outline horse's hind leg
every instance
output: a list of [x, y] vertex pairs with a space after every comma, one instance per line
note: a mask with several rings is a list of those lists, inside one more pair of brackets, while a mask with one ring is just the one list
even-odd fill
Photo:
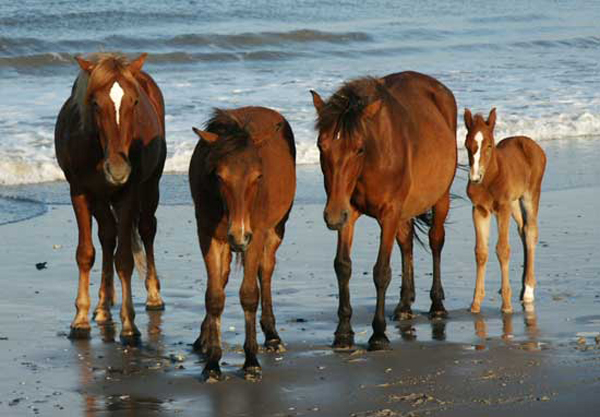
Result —
[[246, 379], [253, 379], [260, 378], [261, 372], [261, 367], [256, 356], [258, 352], [258, 346], [256, 334], [256, 316], [260, 295], [258, 285], [258, 271], [261, 258], [265, 249], [264, 246], [265, 236], [261, 233], [255, 232], [252, 243], [244, 254], [244, 274], [242, 283], [239, 294], [242, 307], [244, 311], [245, 321], [245, 340], [244, 344], [245, 360], [243, 367]]
[[445, 240], [445, 228], [444, 224], [450, 207], [450, 194], [449, 189], [438, 202], [433, 207], [433, 223], [429, 233], [429, 242], [432, 253], [433, 261], [433, 278], [432, 287], [430, 293], [430, 297], [432, 301], [430, 312], [430, 317], [444, 317], [448, 315], [443, 305], [443, 301], [445, 297], [441, 281], [441, 254]]
[[94, 215], [98, 224], [98, 235], [102, 248], [102, 277], [99, 292], [99, 299], [98, 304], [94, 312], [94, 320], [98, 323], [106, 323], [112, 320], [110, 308], [114, 303], [115, 294], [114, 283], [114, 252], [116, 245], [117, 228], [115, 219], [108, 202], [98, 202], [94, 208]]
[[90, 271], [93, 265], [95, 257], [95, 251], [92, 241], [91, 230], [92, 224], [91, 207], [91, 203], [88, 197], [83, 194], [78, 195], [71, 195], [71, 199], [77, 222], [78, 228], [78, 244], [76, 254], [76, 258], [79, 271], [79, 278], [78, 291], [75, 305], [77, 311], [74, 319], [71, 325], [71, 329], [69, 337], [75, 339], [84, 338], [88, 338], [90, 334], [90, 326], [88, 315], [90, 305], [89, 288], [89, 281]]
[[225, 290], [230, 270], [231, 253], [228, 244], [206, 236], [200, 235], [200, 242], [208, 277], [205, 299], [206, 316], [202, 324], [201, 335], [194, 344], [194, 349], [203, 351], [207, 360], [203, 373], [204, 379], [219, 379], [221, 374], [219, 363], [222, 355], [221, 340], [221, 317], [225, 303]]
[[538, 215], [540, 192], [526, 193], [522, 199], [522, 204], [525, 214], [525, 224], [524, 228], [526, 247], [526, 258], [524, 279], [521, 298], [524, 303], [530, 303], [534, 301], [534, 289], [536, 284], [534, 264], [535, 260], [535, 252], [538, 239]]
[[154, 250], [154, 243], [157, 227], [157, 223], [155, 215], [159, 200], [159, 191], [158, 182], [159, 178], [149, 180], [143, 187], [140, 209], [140, 216], [138, 228], [144, 246], [146, 258], [146, 271], [145, 284], [147, 292], [146, 310], [164, 310], [164, 303], [160, 294], [160, 282], [158, 278], [155, 265]]
[[351, 348], [354, 343], [354, 333], [351, 326], [351, 322], [352, 310], [350, 302], [349, 283], [351, 276], [352, 268], [352, 264], [350, 256], [351, 252], [355, 223], [359, 216], [358, 212], [354, 210], [350, 214], [347, 224], [338, 232], [337, 249], [336, 256], [334, 262], [334, 268], [338, 282], [339, 295], [338, 318], [338, 325], [334, 335], [333, 347], [340, 349]]
[[524, 226], [524, 217], [526, 217], [526, 214], [520, 200], [516, 200], [511, 203], [511, 213], [514, 220], [517, 225], [518, 231], [520, 237], [522, 242], [524, 258], [523, 263], [523, 271], [522, 278], [523, 286], [520, 297], [522, 301], [527, 267], [527, 249], [526, 236]]
[[400, 302], [396, 308], [394, 314], [394, 320], [399, 320], [410, 319], [414, 317], [411, 306], [415, 299], [414, 275], [413, 268], [413, 244], [414, 230], [413, 219], [400, 226], [396, 236], [396, 240], [401, 249], [402, 259], [402, 284], [400, 298]]
[[282, 343], [276, 329], [275, 317], [273, 313], [271, 286], [272, 277], [276, 262], [276, 252], [282, 241], [285, 225], [282, 224], [277, 227], [278, 231], [274, 229], [269, 231], [266, 237], [264, 249], [258, 272], [261, 294], [261, 318], [260, 322], [262, 330], [265, 336], [265, 347], [269, 350], [277, 351], [281, 348]]

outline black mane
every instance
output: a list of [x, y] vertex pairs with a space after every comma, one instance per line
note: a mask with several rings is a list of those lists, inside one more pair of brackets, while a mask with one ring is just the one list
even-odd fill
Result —
[[251, 145], [251, 137], [248, 131], [229, 111], [221, 109], [215, 108], [210, 119], [205, 123], [205, 130], [220, 136], [214, 143], [206, 143], [205, 169], [207, 173], [213, 172], [219, 162], [226, 156], [246, 148]]
[[341, 133], [342, 136], [347, 137], [351, 136], [362, 128], [362, 117], [364, 109], [370, 104], [379, 99], [388, 99], [390, 96], [384, 85], [379, 81], [372, 77], [365, 77], [350, 81], [346, 83], [332, 95], [319, 112], [315, 127], [319, 132], [331, 130]]

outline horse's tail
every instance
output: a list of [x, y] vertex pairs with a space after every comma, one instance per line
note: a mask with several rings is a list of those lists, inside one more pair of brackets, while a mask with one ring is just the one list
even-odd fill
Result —
[[[428, 246], [426, 246], [423, 240], [422, 235], [427, 234], [433, 223], [433, 213], [432, 209], [431, 209], [417, 216], [413, 219], [413, 223], [415, 231], [414, 237], [418, 244], [425, 249], [428, 250]], [[463, 201], [466, 199], [462, 196], [454, 193], [450, 193], [450, 200], [452, 201], [456, 200]], [[449, 220], [449, 214], [445, 219], [445, 224], [451, 223]]]
[[141, 239], [138, 228], [137, 222], [135, 222], [132, 227], [131, 236], [132, 250], [135, 266], [139, 276], [141, 279], [145, 280], [147, 271], [146, 254]]

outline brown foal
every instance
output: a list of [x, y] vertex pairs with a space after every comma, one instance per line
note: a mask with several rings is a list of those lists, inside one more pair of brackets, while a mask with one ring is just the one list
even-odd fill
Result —
[[262, 107], [246, 107], [233, 110], [216, 110], [207, 124], [206, 131], [194, 130], [200, 139], [196, 147], [190, 164], [189, 177], [192, 196], [194, 201], [198, 236], [207, 271], [208, 279], [205, 301], [206, 315], [201, 327], [201, 333], [193, 347], [204, 354], [207, 360], [203, 374], [207, 379], [220, 378], [219, 362], [222, 355], [221, 344], [220, 320], [225, 304], [225, 287], [229, 277], [232, 250], [241, 254], [244, 268], [243, 279], [240, 290], [240, 298], [245, 317], [246, 337], [244, 347], [246, 357], [244, 368], [246, 379], [260, 378], [261, 368], [256, 356], [258, 348], [256, 337], [256, 313], [260, 300], [262, 313], [260, 323], [265, 336], [265, 347], [275, 350], [281, 346], [281, 340], [276, 330], [271, 297], [271, 280], [276, 260], [276, 252], [284, 237], [285, 225], [292, 206], [296, 185], [294, 136], [288, 123], [278, 112]]
[[99, 240], [102, 246], [102, 278], [99, 294], [99, 302], [94, 314], [96, 322], [103, 323], [112, 321], [110, 308], [114, 301], [113, 262], [122, 284], [121, 339], [126, 343], [136, 343], [140, 334], [134, 323], [134, 311], [131, 290], [131, 278], [134, 260], [143, 272], [148, 293], [146, 309], [164, 309], [154, 261], [154, 240], [156, 232], [155, 212], [159, 201], [159, 181], [162, 174], [166, 153], [163, 98], [159, 88], [150, 76], [142, 70], [146, 54], [131, 62], [120, 56], [109, 54], [101, 54], [89, 60], [77, 58], [81, 71], [74, 84], [71, 94], [59, 113], [55, 129], [55, 144], [56, 156], [70, 186], [71, 199], [77, 221], [79, 238], [76, 255], [79, 272], [79, 284], [76, 302], [77, 313], [72, 323], [70, 336], [74, 338], [89, 337], [90, 329], [88, 314], [90, 305], [89, 288], [89, 275], [95, 259], [95, 251], [92, 241], [92, 216], [97, 220]]
[[491, 214], [495, 214], [498, 228], [498, 238], [496, 252], [501, 268], [502, 281], [501, 285], [502, 311], [506, 313], [512, 312], [511, 291], [509, 280], [509, 260], [510, 256], [509, 231], [511, 213], [517, 225], [524, 249], [524, 266], [520, 298], [525, 304], [534, 302], [535, 274], [534, 270], [535, 248], [538, 238], [538, 214], [541, 186], [546, 164], [546, 156], [540, 146], [530, 138], [522, 136], [510, 137], [502, 140], [496, 146], [494, 136], [494, 128], [496, 120], [496, 110], [492, 108], [486, 121], [480, 114], [472, 115], [469, 109], [465, 109], [464, 120], [468, 132], [466, 137], [465, 146], [468, 152], [470, 169], [467, 193], [473, 204], [473, 219], [476, 236], [475, 254], [477, 267], [477, 276], [471, 312], [478, 313], [485, 295], [484, 284], [485, 274], [488, 257], [488, 245]]

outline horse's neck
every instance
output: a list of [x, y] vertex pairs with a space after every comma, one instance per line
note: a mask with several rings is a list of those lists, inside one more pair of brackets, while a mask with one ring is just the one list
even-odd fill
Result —
[[502, 172], [502, 156], [498, 148], [494, 145], [491, 158], [485, 172], [484, 181], [488, 184], [492, 184]]

